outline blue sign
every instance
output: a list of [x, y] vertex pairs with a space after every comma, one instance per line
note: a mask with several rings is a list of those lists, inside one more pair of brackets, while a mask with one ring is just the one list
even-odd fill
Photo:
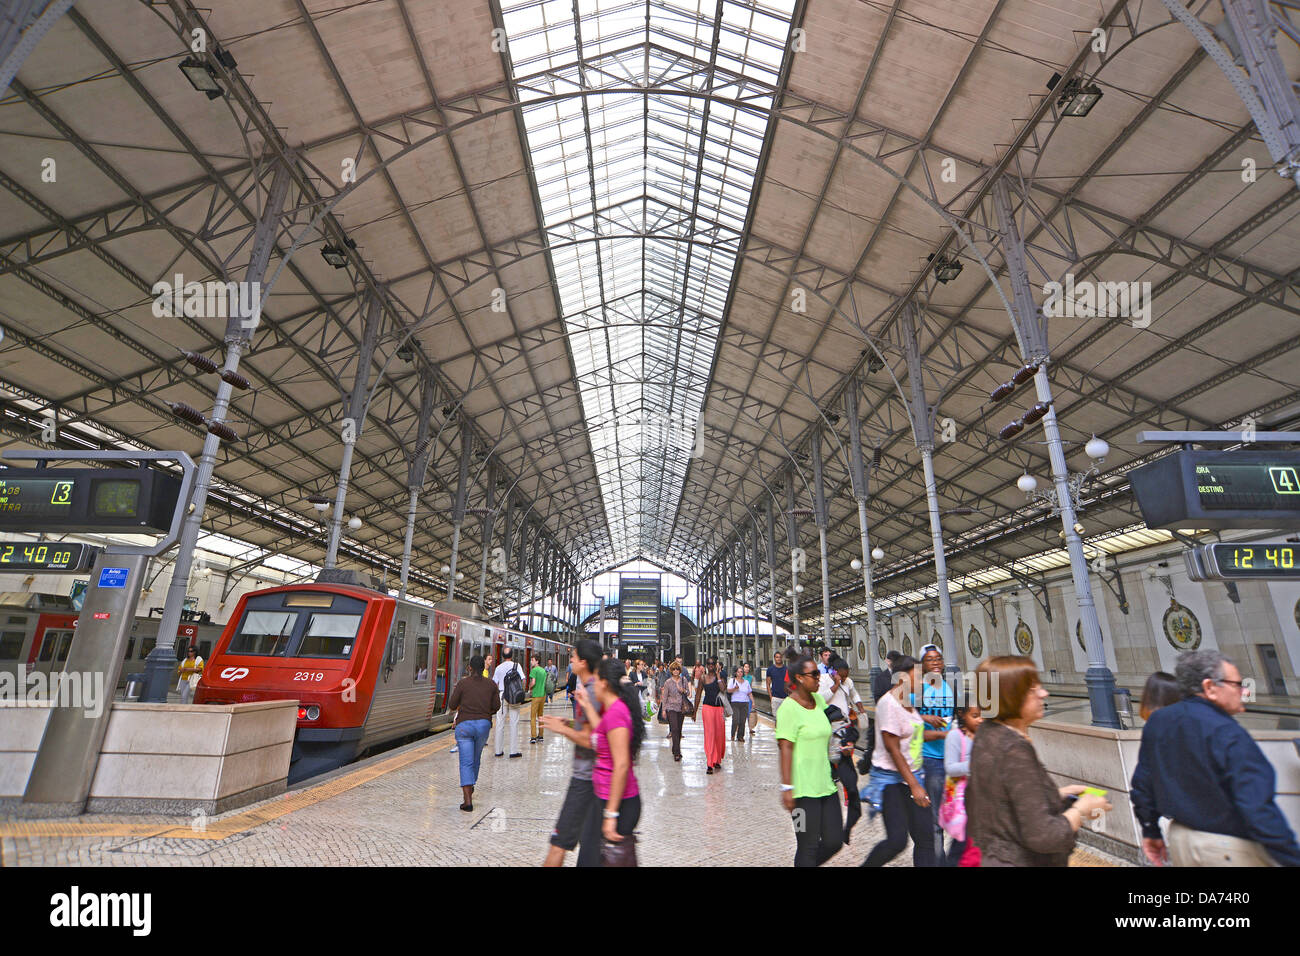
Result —
[[128, 568], [120, 568], [104, 567], [101, 571], [98, 583], [99, 588], [125, 588], [128, 577]]

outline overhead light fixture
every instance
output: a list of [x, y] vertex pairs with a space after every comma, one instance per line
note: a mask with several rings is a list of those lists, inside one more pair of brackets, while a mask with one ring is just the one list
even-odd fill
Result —
[[963, 269], [962, 263], [955, 257], [951, 258], [940, 256], [936, 257], [933, 253], [927, 256], [927, 261], [935, 262], [935, 276], [938, 282], [945, 284], [957, 278]]
[[[1062, 116], [1085, 117], [1102, 97], [1102, 91], [1095, 83], [1087, 82], [1080, 78], [1072, 78], [1062, 88], [1057, 100]], [[1059, 73], [1054, 73], [1047, 85], [1048, 89], [1054, 91], [1062, 78]]]
[[403, 361], [409, 363], [413, 361], [414, 357], [414, 350], [408, 339], [396, 351], [396, 356]]
[[326, 262], [336, 269], [341, 269], [345, 267], [348, 261], [346, 253], [340, 248], [331, 244], [325, 244], [321, 249], [321, 256]]
[[832, 425], [838, 424], [840, 417], [837, 412], [831, 411], [825, 412], [825, 417], [828, 423]]
[[348, 519], [347, 525], [350, 530], [355, 532], [363, 526], [363, 522], [361, 518], [356, 516], [354, 516]]
[[1024, 493], [1029, 494], [1036, 490], [1038, 484], [1036, 478], [1026, 472], [1017, 479], [1017, 487]]
[[871, 374], [877, 373], [884, 369], [885, 365], [884, 360], [873, 351], [867, 361], [866, 370]]
[[332, 500], [327, 496], [319, 494], [308, 496], [307, 500], [318, 513], [323, 513], [329, 509]]
[[881, 548], [877, 547], [871, 551], [871, 556], [874, 561], [880, 561], [884, 559], [885, 555], [884, 551]]
[[1110, 446], [1104, 439], [1100, 438], [1094, 434], [1086, 444], [1084, 449], [1089, 458], [1098, 461], [1104, 460], [1110, 450]]
[[858, 558], [854, 558], [851, 562], [851, 568], [855, 571], [859, 571], [862, 569], [863, 565], [862, 561]]
[[210, 100], [222, 96], [222, 90], [215, 71], [208, 63], [191, 55], [180, 62], [179, 67], [190, 83], [197, 91], [205, 93]]

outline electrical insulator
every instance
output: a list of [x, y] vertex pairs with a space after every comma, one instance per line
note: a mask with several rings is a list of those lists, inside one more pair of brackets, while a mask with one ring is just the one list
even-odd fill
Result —
[[223, 422], [210, 422], [207, 426], [208, 432], [227, 442], [235, 442], [239, 440], [238, 434], [229, 426]]
[[1024, 384], [1033, 378], [1037, 371], [1039, 366], [1035, 364], [1026, 364], [1017, 370], [1012, 376], [1012, 380], [1016, 385], [1020, 385]]
[[198, 426], [202, 426], [206, 425], [206, 419], [200, 412], [187, 404], [179, 402], [167, 403], [176, 416], [182, 420]]
[[188, 362], [198, 370], [205, 373], [217, 372], [218, 368], [217, 364], [205, 355], [190, 351], [183, 351], [183, 354]]
[[1022, 431], [1024, 427], [1024, 423], [1018, 420], [1005, 425], [998, 433], [998, 437], [1003, 440], [1007, 440], [1014, 437]]
[[1022, 422], [1026, 424], [1032, 424], [1042, 419], [1046, 414], [1051, 406], [1047, 403], [1043, 402], [1039, 402], [1026, 411], [1022, 417]]
[[1010, 382], [999, 384], [990, 394], [991, 401], [998, 402], [1004, 400], [1012, 394], [1015, 388], [1014, 384]]
[[234, 387], [245, 391], [251, 387], [251, 383], [247, 378], [232, 370], [222, 371], [220, 378]]

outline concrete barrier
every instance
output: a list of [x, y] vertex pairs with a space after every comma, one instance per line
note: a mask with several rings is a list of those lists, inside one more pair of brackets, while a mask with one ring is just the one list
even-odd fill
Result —
[[[229, 705], [201, 705], [114, 703], [86, 808], [86, 812], [187, 814], [215, 814], [284, 792], [297, 720], [297, 701], [271, 701]], [[47, 705], [0, 708], [0, 809], [21, 813], [21, 800], [51, 707]]]

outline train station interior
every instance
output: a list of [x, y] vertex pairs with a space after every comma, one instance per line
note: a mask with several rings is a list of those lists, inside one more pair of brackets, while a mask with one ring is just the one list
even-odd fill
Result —
[[[0, 866], [541, 866], [564, 798], [575, 745], [534, 725], [520, 759], [495, 759], [489, 738], [469, 813], [455, 704], [476, 656], [556, 666], [541, 715], [575, 716], [565, 684], [584, 638], [618, 661], [751, 668], [750, 719], [716, 766], [704, 723], [686, 719], [678, 753], [651, 683], [640, 757], [640, 866], [784, 866], [801, 851], [780, 800], [787, 789], [768, 668], [790, 651], [842, 659], [863, 703], [855, 718], [866, 748], [877, 707], [869, 689], [900, 655], [942, 654], [938, 673], [960, 692], [995, 658], [1027, 657], [1049, 697], [1030, 739], [1054, 783], [1104, 788], [1111, 808], [1080, 830], [1069, 866], [1146, 868], [1132, 779], [1144, 732], [1143, 686], [1196, 652], [1219, 651], [1241, 672], [1242, 726], [1275, 771], [1275, 806], [1300, 831], [1300, 4], [1281, 0], [288, 0], [6, 0], [0, 4]], [[887, 831], [880, 814], [868, 813], [828, 866], [857, 866]]]

